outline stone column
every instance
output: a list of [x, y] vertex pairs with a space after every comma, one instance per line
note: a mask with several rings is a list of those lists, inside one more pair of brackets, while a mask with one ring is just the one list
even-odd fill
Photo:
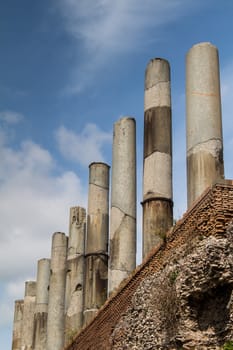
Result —
[[52, 242], [51, 263], [50, 285], [49, 292], [48, 314], [47, 325], [47, 345], [46, 350], [59, 350], [63, 349], [64, 345], [65, 319], [65, 294], [66, 274], [67, 244], [68, 239], [65, 234], [60, 232], [56, 232], [53, 236]]
[[187, 174], [188, 206], [189, 208], [197, 198], [202, 194], [205, 189], [213, 184], [216, 180], [224, 178], [223, 148], [222, 127], [221, 108], [220, 85], [218, 49], [210, 43], [200, 43], [193, 46], [189, 51], [186, 58], [186, 106], [187, 162]]
[[22, 329], [22, 335], [21, 348], [24, 350], [31, 350], [33, 345], [34, 322], [34, 317], [36, 298], [36, 282], [34, 281], [27, 281], [25, 284], [25, 289], [24, 306], [23, 310]]
[[109, 294], [119, 285], [121, 281], [129, 275], [136, 265], [136, 124], [135, 119], [128, 117], [124, 117], [114, 124], [112, 163], [111, 205], [110, 228], [109, 285]]
[[23, 312], [24, 306], [24, 300], [16, 300], [15, 303], [14, 317], [13, 326], [13, 331], [12, 346], [12, 350], [21, 350], [22, 331]]
[[86, 324], [94, 318], [98, 310], [105, 301], [107, 297], [108, 271], [108, 235], [109, 213], [109, 166], [104, 163], [92, 163], [89, 167], [89, 182], [88, 205], [87, 228], [87, 235], [85, 261], [85, 284], [84, 307], [84, 323]]
[[37, 272], [37, 277], [36, 298], [36, 302], [34, 320], [34, 329], [33, 350], [43, 350], [46, 348], [47, 328], [48, 304], [49, 283], [50, 275], [50, 259], [42, 259], [38, 261]]
[[145, 77], [144, 124], [144, 147], [143, 192], [143, 258], [155, 246], [162, 242], [167, 231], [173, 224], [172, 178], [172, 149], [171, 120], [171, 105], [170, 82], [170, 69], [168, 61], [158, 58], [151, 60], [147, 67]]
[[79, 207], [71, 207], [70, 212], [69, 239], [68, 244], [67, 272], [66, 283], [66, 307], [65, 330], [65, 344], [68, 344], [81, 328], [83, 323], [83, 309], [84, 287], [84, 257], [86, 222], [86, 209]]

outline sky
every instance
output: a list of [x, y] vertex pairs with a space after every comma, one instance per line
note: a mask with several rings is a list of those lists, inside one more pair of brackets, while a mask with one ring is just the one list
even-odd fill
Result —
[[87, 207], [88, 175], [88, 165], [94, 161], [111, 162], [113, 123], [123, 116], [133, 116], [137, 123], [138, 239], [138, 264], [141, 260], [141, 223], [143, 131], [144, 74], [147, 63], [154, 57], [166, 58], [171, 64], [173, 143], [173, 190], [175, 219], [180, 218], [186, 209], [186, 150], [185, 127], [185, 55], [195, 43], [207, 41], [219, 47], [224, 143], [225, 178], [233, 178], [233, 165], [231, 154], [233, 143], [232, 100], [233, 82], [233, 47], [232, 43], [233, 23], [233, 2], [229, 0], [143, 0], [43, 0], [37, 1], [25, 0], [17, 1], [9, 0], [1, 3], [0, 22], [0, 234], [0, 346], [3, 350], [11, 350], [14, 300], [24, 298], [24, 281], [36, 279], [37, 260], [50, 256], [52, 234], [58, 230], [68, 233], [69, 207], [77, 205]]

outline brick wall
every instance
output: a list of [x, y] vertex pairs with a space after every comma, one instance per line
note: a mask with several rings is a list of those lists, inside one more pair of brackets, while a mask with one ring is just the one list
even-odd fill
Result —
[[94, 320], [85, 328], [81, 331], [70, 345], [65, 349], [70, 350], [112, 349], [110, 339], [113, 331], [118, 323], [131, 305], [133, 296], [138, 288], [141, 282], [146, 278], [165, 268], [174, 252], [182, 248], [186, 249], [186, 254], [191, 253], [187, 249], [187, 241], [189, 249], [192, 249], [192, 243], [198, 237], [205, 238], [213, 235], [217, 237], [222, 235], [233, 218], [233, 184], [231, 180], [226, 180], [221, 183], [216, 184], [205, 192], [202, 196], [184, 216], [176, 224], [167, 234], [166, 242], [155, 248], [151, 252], [143, 262], [126, 281], [123, 281], [116, 293], [109, 299], [100, 310]]

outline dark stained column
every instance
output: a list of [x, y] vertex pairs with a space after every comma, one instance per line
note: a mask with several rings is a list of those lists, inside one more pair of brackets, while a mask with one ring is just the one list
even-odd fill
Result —
[[147, 67], [145, 77], [144, 124], [144, 152], [143, 187], [143, 258], [156, 245], [162, 242], [167, 231], [173, 224], [172, 178], [172, 159], [171, 110], [170, 77], [170, 69], [168, 61], [158, 58], [151, 60]]

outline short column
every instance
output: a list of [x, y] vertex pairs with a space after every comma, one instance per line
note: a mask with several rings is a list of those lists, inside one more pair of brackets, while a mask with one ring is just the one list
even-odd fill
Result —
[[27, 281], [25, 284], [25, 288], [24, 307], [23, 311], [22, 330], [22, 340], [21, 345], [22, 349], [28, 350], [32, 349], [33, 344], [34, 324], [34, 318], [36, 299], [36, 282], [34, 281]]
[[37, 277], [36, 298], [36, 302], [34, 320], [34, 331], [33, 350], [43, 350], [46, 348], [47, 328], [48, 304], [49, 283], [50, 275], [50, 259], [42, 259], [38, 261], [37, 270]]
[[50, 282], [49, 295], [48, 312], [47, 327], [47, 341], [46, 350], [59, 350], [63, 349], [64, 345], [65, 319], [65, 296], [66, 274], [66, 270], [67, 266], [66, 262], [67, 256], [67, 241], [68, 239], [65, 234], [60, 232], [56, 232], [53, 236], [52, 241], [51, 264]]
[[12, 348], [12, 350], [21, 350], [22, 331], [23, 312], [24, 306], [24, 300], [16, 300], [15, 303], [14, 315], [13, 328]]
[[84, 288], [84, 256], [86, 224], [86, 209], [79, 207], [72, 207], [70, 211], [69, 238], [68, 243], [67, 272], [66, 283], [66, 307], [65, 330], [65, 344], [68, 344], [82, 327], [83, 321], [83, 310]]

